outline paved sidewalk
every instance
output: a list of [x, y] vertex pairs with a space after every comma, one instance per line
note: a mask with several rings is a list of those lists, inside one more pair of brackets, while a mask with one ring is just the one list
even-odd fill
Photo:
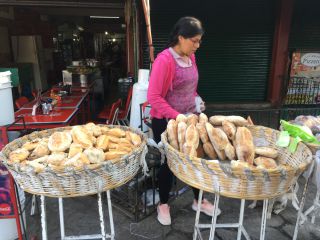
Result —
[[[195, 213], [191, 208], [193, 197], [192, 191], [189, 191], [184, 194], [173, 201], [171, 205], [172, 226], [162, 226], [156, 221], [156, 212], [141, 221], [136, 223], [127, 217], [117, 209], [113, 208], [116, 236], [116, 240], [127, 240], [150, 239], [158, 240], [162, 239], [171, 240], [181, 240], [192, 239]], [[95, 234], [99, 232], [99, 223], [96, 196], [90, 196], [64, 200], [66, 235]], [[292, 239], [297, 213], [289, 201], [288, 207], [278, 215], [273, 214], [271, 219], [267, 221], [266, 239], [279, 240], [287, 240]], [[262, 201], [259, 201], [257, 208], [253, 209], [245, 208], [244, 225], [253, 240], [259, 239], [260, 233], [260, 226], [262, 207]], [[47, 198], [48, 239], [52, 240], [56, 239], [60, 239], [60, 235], [58, 209], [58, 199]], [[221, 223], [230, 222], [237, 222], [240, 204], [239, 200], [220, 197], [220, 207], [222, 212], [217, 221]], [[311, 240], [320, 239], [320, 228], [307, 223], [300, 228], [298, 239], [305, 240]], [[29, 216], [30, 210], [27, 208], [27, 223], [29, 235], [37, 235], [41, 240], [41, 231], [40, 216], [38, 212], [35, 216]], [[215, 239], [224, 240], [236, 239], [237, 233], [236, 229], [217, 229]], [[315, 195], [315, 186], [311, 185], [309, 191], [306, 204], [306, 208], [310, 206]], [[201, 214], [200, 222], [210, 223], [211, 218]], [[209, 230], [202, 231], [204, 239], [208, 239]], [[206, 194], [205, 196], [212, 200], [213, 194]], [[302, 189], [304, 181], [300, 181], [300, 193]], [[106, 204], [104, 203], [105, 214], [107, 212]], [[106, 224], [109, 220], [106, 216]], [[319, 219], [317, 223], [320, 227]], [[249, 200], [246, 205], [250, 204]], [[107, 227], [108, 232], [110, 227]]]

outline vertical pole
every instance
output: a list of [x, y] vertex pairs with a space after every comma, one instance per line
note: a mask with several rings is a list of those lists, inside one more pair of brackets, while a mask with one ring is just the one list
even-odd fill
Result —
[[263, 209], [262, 216], [261, 225], [260, 240], [264, 240], [265, 238], [266, 221], [267, 215], [268, 203], [268, 199], [264, 199], [266, 200], [263, 200]]
[[48, 239], [47, 234], [47, 228], [46, 215], [45, 200], [45, 196], [41, 195], [40, 197], [41, 201], [41, 219], [42, 235], [42, 240], [46, 240]]
[[114, 228], [113, 216], [112, 209], [111, 199], [110, 194], [110, 190], [108, 190], [107, 193], [107, 197], [108, 209], [109, 213], [110, 225], [111, 235], [111, 239], [114, 240], [115, 233]]
[[106, 239], [105, 225], [104, 220], [103, 211], [102, 206], [101, 193], [96, 194], [98, 195], [98, 207], [99, 213], [100, 223], [102, 238], [104, 240]]
[[201, 205], [203, 193], [203, 190], [200, 190], [199, 192], [198, 201], [198, 205], [196, 214], [196, 218], [195, 222], [194, 231], [193, 240], [196, 240], [197, 238], [197, 230], [199, 222], [200, 212]]
[[238, 229], [237, 240], [241, 240], [242, 230], [243, 223], [244, 211], [245, 203], [245, 199], [241, 199], [240, 215], [239, 220], [239, 225]]
[[63, 199], [61, 198], [58, 199], [59, 205], [59, 211], [60, 225], [61, 239], [63, 240], [65, 238], [65, 234], [64, 219], [63, 204]]
[[210, 231], [210, 235], [209, 240], [213, 240], [215, 235], [215, 231], [216, 225], [217, 215], [219, 203], [220, 196], [219, 194], [215, 194], [214, 207], [214, 216], [212, 217], [212, 221]]

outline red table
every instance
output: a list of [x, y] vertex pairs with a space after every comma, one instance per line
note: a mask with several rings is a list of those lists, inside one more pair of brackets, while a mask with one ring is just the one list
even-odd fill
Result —
[[[81, 104], [84, 99], [84, 97], [80, 96], [66, 96], [62, 97], [61, 101], [58, 101], [54, 108], [78, 108]], [[22, 108], [27, 108], [25, 109], [31, 108], [31, 110], [33, 106], [36, 102], [36, 100], [34, 100], [22, 106]]]
[[[39, 115], [33, 116], [31, 115], [32, 111], [32, 109], [26, 108], [22, 108], [16, 112], [15, 113], [15, 117], [23, 117], [27, 129], [43, 129], [59, 127], [68, 126], [75, 119], [76, 113], [80, 110], [77, 108], [57, 108], [50, 112], [50, 114], [46, 115]], [[10, 127], [10, 130], [19, 130], [24, 128], [23, 123], [16, 123], [14, 126]]]
[[[71, 95], [67, 95], [67, 97], [76, 97], [80, 96], [85, 98], [89, 93], [89, 90], [87, 89], [73, 89], [73, 92], [72, 90]], [[51, 91], [47, 91], [41, 95], [44, 97], [50, 97], [50, 95]], [[60, 90], [60, 89], [55, 88], [53, 89], [55, 93], [58, 93], [56, 92]]]

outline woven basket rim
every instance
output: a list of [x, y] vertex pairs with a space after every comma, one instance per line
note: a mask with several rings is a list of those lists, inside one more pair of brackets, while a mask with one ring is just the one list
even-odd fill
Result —
[[[110, 128], [119, 128], [124, 130], [133, 132], [138, 134], [142, 139], [140, 146], [129, 153], [122, 156], [122, 157], [110, 160], [103, 161], [102, 163], [96, 164], [91, 164], [95, 166], [91, 168], [86, 167], [80, 169], [76, 169], [72, 167], [65, 168], [60, 171], [54, 171], [53, 169], [47, 168], [42, 172], [37, 173], [34, 171], [28, 171], [28, 174], [38, 175], [38, 176], [44, 173], [55, 173], [56, 175], [61, 177], [66, 176], [70, 176], [70, 172], [75, 172], [79, 174], [88, 170], [92, 171], [93, 170], [97, 170], [111, 163], [116, 163], [120, 161], [124, 161], [132, 155], [140, 151], [144, 148], [147, 143], [147, 138], [144, 133], [142, 133], [139, 129], [135, 129], [131, 127], [127, 126], [117, 125], [95, 124], [99, 126], [104, 126]], [[74, 125], [74, 126], [70, 126], [48, 129], [40, 131], [35, 131], [30, 134], [21, 137], [14, 140], [6, 145], [0, 152], [0, 162], [3, 162], [4, 165], [11, 170], [18, 172], [24, 172], [16, 170], [19, 169], [20, 165], [19, 163], [11, 164], [8, 163], [8, 158], [2, 152], [16, 143], [22, 138], [29, 137], [27, 136], [39, 134], [42, 132], [55, 131], [59, 131], [68, 130], [75, 126], [81, 126], [83, 125]]]
[[[272, 174], [281, 174], [282, 168], [279, 166], [281, 166], [280, 164], [277, 168], [273, 169], [263, 169], [255, 167], [249, 168], [252, 173], [258, 174], [262, 174], [266, 172]], [[180, 156], [180, 157], [185, 158], [186, 156], [185, 154], [179, 151], [174, 148], [168, 143], [167, 136], [167, 130], [161, 134], [162, 143], [171, 151], [172, 151]], [[188, 156], [190, 160], [206, 161], [213, 164], [214, 163], [218, 164], [222, 160], [216, 159], [207, 159], [195, 157], [192, 157]], [[253, 125], [251, 126], [245, 126], [248, 128], [256, 128], [271, 129], [274, 131], [279, 132], [278, 130], [258, 125]], [[301, 168], [299, 167], [294, 168], [293, 166], [289, 166], [291, 167], [286, 169], [286, 171], [290, 173], [291, 172], [295, 172]], [[310, 164], [312, 160], [312, 157], [311, 157], [307, 160], [306, 165]], [[307, 147], [307, 151], [309, 151], [312, 156], [312, 152], [308, 147]], [[308, 146], [303, 142], [298, 143], [304, 145]], [[238, 168], [239, 170], [247, 167], [240, 167], [242, 168]], [[225, 160], [230, 162], [231, 165], [231, 160]], [[237, 168], [232, 168], [236, 170]], [[223, 171], [222, 169], [219, 170]]]

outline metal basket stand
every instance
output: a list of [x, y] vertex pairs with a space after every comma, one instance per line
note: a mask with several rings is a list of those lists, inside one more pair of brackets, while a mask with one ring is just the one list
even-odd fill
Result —
[[[101, 230], [101, 234], [84, 235], [74, 236], [66, 236], [65, 233], [64, 219], [63, 200], [62, 198], [59, 198], [59, 210], [60, 222], [61, 240], [82, 239], [102, 239], [104, 240], [109, 239], [114, 240], [115, 235], [113, 217], [112, 207], [111, 203], [110, 190], [107, 190], [107, 201], [109, 217], [110, 225], [110, 233], [107, 234], [105, 231], [104, 215], [103, 214], [102, 202], [101, 193], [98, 193], [98, 204], [100, 223]], [[48, 239], [47, 232], [46, 209], [45, 202], [45, 196], [41, 195], [40, 197], [41, 201], [41, 218], [42, 238], [43, 240], [47, 240]]]
[[[238, 228], [237, 240], [241, 240], [242, 233], [247, 240], [251, 239], [249, 235], [243, 225], [243, 221], [245, 204], [245, 199], [241, 199], [240, 214], [238, 223], [227, 223], [217, 224], [217, 215], [219, 203], [220, 196], [219, 194], [215, 194], [214, 206], [213, 215], [212, 219], [211, 224], [199, 224], [200, 210], [203, 193], [203, 190], [199, 190], [198, 203], [194, 228], [193, 240], [199, 239], [203, 239], [201, 235], [200, 229], [210, 229], [209, 240], [213, 240], [215, 235], [215, 228]], [[260, 240], [264, 240], [265, 238], [266, 223], [267, 215], [268, 203], [268, 199], [263, 199], [263, 206], [261, 226], [260, 235]]]

